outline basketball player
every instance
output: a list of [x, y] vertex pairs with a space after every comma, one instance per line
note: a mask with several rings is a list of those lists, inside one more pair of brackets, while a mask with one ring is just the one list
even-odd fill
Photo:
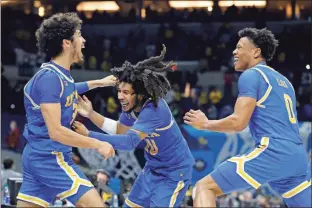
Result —
[[78, 207], [103, 207], [104, 205], [99, 195], [86, 177], [73, 162], [72, 157], [72, 147], [89, 148], [95, 149], [107, 158], [115, 154], [111, 144], [93, 138], [80, 135], [71, 130], [71, 125], [75, 119], [77, 112], [77, 99], [79, 94], [96, 87], [110, 86], [115, 84], [115, 78], [111, 76], [100, 80], [78, 83], [75, 84], [73, 79], [70, 74], [70, 68], [73, 63], [81, 63], [83, 60], [81, 49], [84, 48], [85, 41], [81, 34], [80, 30], [82, 22], [75, 13], [59, 13], [43, 21], [36, 33], [39, 49], [51, 57], [51, 61], [42, 65], [39, 70], [30, 80], [26, 85], [24, 89], [24, 97], [27, 122], [24, 132], [27, 143], [22, 156], [23, 174], [23, 181], [18, 197], [17, 207], [48, 207], [56, 197], [61, 200], [66, 199]]
[[137, 178], [125, 203], [125, 207], [176, 207], [180, 206], [190, 183], [193, 169], [194, 161], [186, 141], [181, 133], [179, 128], [173, 117], [167, 104], [163, 98], [171, 87], [166, 77], [161, 73], [170, 69], [174, 65], [170, 63], [166, 65], [162, 63], [166, 50], [165, 46], [160, 56], [150, 58], [134, 65], [126, 61], [121, 68], [114, 68], [110, 71], [118, 78], [118, 98], [122, 107], [122, 112], [118, 122], [102, 116], [93, 111], [91, 102], [85, 97], [79, 101], [79, 113], [88, 118], [95, 124], [103, 130], [113, 135], [107, 135], [87, 130], [80, 122], [74, 122], [75, 131], [85, 135], [111, 143], [116, 150], [133, 150], [141, 142], [145, 142], [145, 153], [146, 163], [144, 168]]
[[307, 170], [308, 164], [306, 152], [299, 134], [296, 107], [296, 98], [294, 88], [287, 78], [266, 64], [273, 56], [278, 43], [271, 31], [264, 29], [246, 28], [238, 32], [240, 39], [233, 53], [235, 70], [243, 72], [238, 80], [238, 89], [239, 93], [233, 114], [221, 120], [209, 120], [201, 111], [190, 110], [184, 117], [185, 123], [189, 124], [196, 128], [220, 132], [235, 132], [243, 130], [249, 124], [250, 132], [256, 143], [256, 148], [247, 154], [233, 157], [221, 164], [207, 176], [197, 182], [194, 194], [194, 207], [216, 207], [215, 198], [220, 195], [243, 189], [253, 188], [257, 189], [263, 184], [267, 183], [282, 196], [288, 207], [311, 207], [311, 179], [307, 179]]

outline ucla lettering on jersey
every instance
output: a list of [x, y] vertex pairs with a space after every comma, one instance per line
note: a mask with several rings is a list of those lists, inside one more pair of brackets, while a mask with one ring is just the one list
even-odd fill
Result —
[[260, 64], [248, 70], [255, 70], [260, 76], [260, 80], [258, 88], [256, 107], [249, 122], [251, 133], [258, 143], [262, 137], [269, 137], [278, 139], [287, 140], [300, 144], [302, 141], [299, 135], [299, 128], [297, 120], [296, 103], [295, 91], [288, 79], [267, 65]]
[[[43, 87], [36, 84], [38, 80], [45, 76], [57, 76], [59, 80], [59, 85], [61, 86], [61, 90], [59, 96], [59, 100], [54, 102], [59, 102], [61, 106], [61, 125], [68, 128], [71, 128], [71, 125], [75, 118], [77, 114], [77, 110], [78, 94], [75, 88], [74, 80], [70, 75], [69, 71], [66, 70], [57, 65], [52, 62], [49, 62], [42, 65], [39, 70], [30, 80], [24, 87], [24, 103], [26, 111], [27, 123], [24, 130], [24, 135], [28, 142], [34, 149], [46, 151], [53, 151], [66, 152], [71, 151], [71, 147], [67, 146], [55, 141], [51, 140], [48, 133], [48, 130], [41, 112], [38, 94], [36, 94], [36, 88]], [[60, 86], [49, 86], [50, 91], [44, 93], [53, 93], [54, 88], [58, 88]]]

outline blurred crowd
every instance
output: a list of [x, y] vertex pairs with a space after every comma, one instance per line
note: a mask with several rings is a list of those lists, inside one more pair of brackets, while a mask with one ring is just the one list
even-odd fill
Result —
[[[200, 108], [211, 118], [221, 118], [231, 113], [235, 102], [236, 91], [232, 88], [236, 83], [239, 75], [233, 71], [233, 61], [232, 52], [236, 45], [238, 39], [231, 22], [225, 22], [221, 25], [216, 34], [212, 34], [203, 28], [199, 33], [187, 32], [172, 21], [166, 18], [171, 24], [161, 24], [155, 39], [148, 37], [144, 28], [137, 26], [124, 35], [106, 37], [102, 35], [94, 36], [85, 36], [87, 42], [84, 50], [85, 64], [79, 67], [89, 70], [107, 71], [114, 66], [119, 66], [126, 60], [135, 63], [140, 60], [159, 54], [163, 43], [168, 48], [166, 56], [167, 60], [184, 61], [199, 60], [199, 67], [195, 70], [170, 72], [167, 74], [173, 88], [166, 98], [179, 122], [183, 113], [192, 108]], [[311, 120], [311, 97], [307, 96], [311, 91], [311, 75], [307, 69], [310, 62], [311, 52], [307, 46], [311, 44], [309, 26], [298, 24], [290, 24], [283, 27], [280, 33], [275, 34], [280, 43], [273, 60], [268, 64], [286, 76], [293, 84], [297, 94], [297, 107], [299, 120]], [[38, 15], [32, 14], [27, 15], [20, 11], [7, 8], [2, 11], [6, 14], [11, 13], [15, 18], [3, 22], [2, 45], [2, 64], [7, 65], [17, 64], [20, 70], [20, 76], [27, 75], [26, 69], [39, 67], [43, 61], [47, 61], [45, 55], [37, 52], [36, 43], [34, 33], [40, 24], [42, 20]], [[2, 110], [23, 114], [23, 86], [27, 80], [18, 80], [14, 86], [10, 86], [5, 77], [1, 75], [2, 95], [13, 95], [3, 99]], [[87, 93], [95, 104], [98, 111], [106, 113], [114, 118], [118, 118], [119, 106], [114, 91], [105, 89]], [[205, 89], [197, 85], [198, 76], [208, 71], [220, 71], [224, 73], [224, 83], [220, 83], [221, 86], [211, 86]], [[222, 16], [233, 15], [238, 16], [246, 14], [233, 6], [228, 9]], [[94, 15], [92, 19], [87, 21], [86, 24], [101, 19], [108, 19]], [[190, 84], [189, 92], [185, 93], [186, 83]], [[253, 7], [245, 10], [258, 10]], [[178, 16], [179, 11], [172, 12]], [[218, 11], [215, 7], [212, 11]], [[249, 13], [256, 14], [250, 11]]]

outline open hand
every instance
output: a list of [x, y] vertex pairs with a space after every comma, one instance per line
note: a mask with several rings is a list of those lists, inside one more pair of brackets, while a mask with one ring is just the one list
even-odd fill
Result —
[[72, 127], [74, 131], [82, 135], [87, 136], [89, 135], [89, 131], [83, 124], [78, 121], [74, 121]]
[[198, 110], [195, 110], [197, 111], [191, 109], [189, 112], [187, 112], [183, 118], [185, 123], [194, 127], [194, 128], [201, 129], [205, 129], [205, 126], [209, 120], [208, 119], [202, 111]]
[[84, 94], [83, 97], [78, 96], [78, 113], [84, 117], [89, 118], [89, 117], [93, 110], [92, 104]]

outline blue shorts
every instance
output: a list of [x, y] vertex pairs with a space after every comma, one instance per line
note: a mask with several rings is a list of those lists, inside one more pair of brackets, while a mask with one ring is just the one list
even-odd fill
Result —
[[256, 189], [260, 187], [263, 184], [267, 183], [278, 193], [283, 197], [285, 202], [289, 207], [296, 206], [296, 207], [300, 206], [311, 207], [311, 180], [307, 178], [307, 170], [308, 166], [307, 155], [304, 146], [301, 144], [297, 144], [280, 140], [275, 140], [264, 137], [259, 145], [252, 151], [245, 155], [233, 157], [219, 165], [210, 175], [222, 190], [224, 194], [240, 190], [244, 190], [252, 187]]
[[94, 187], [90, 182], [74, 163], [71, 157], [73, 153], [69, 152], [67, 153], [57, 152], [47, 152], [35, 150], [27, 144], [23, 152], [22, 158], [23, 174], [23, 181], [17, 199], [25, 201], [46, 207], [53, 202], [56, 197], [62, 200], [65, 198], [75, 205], [82, 195]]
[[174, 181], [171, 179], [155, 172], [148, 168], [144, 168], [137, 178], [132, 188], [128, 197], [125, 201], [124, 207], [176, 207], [180, 206], [191, 182], [191, 179], [184, 180], [180, 181]]

